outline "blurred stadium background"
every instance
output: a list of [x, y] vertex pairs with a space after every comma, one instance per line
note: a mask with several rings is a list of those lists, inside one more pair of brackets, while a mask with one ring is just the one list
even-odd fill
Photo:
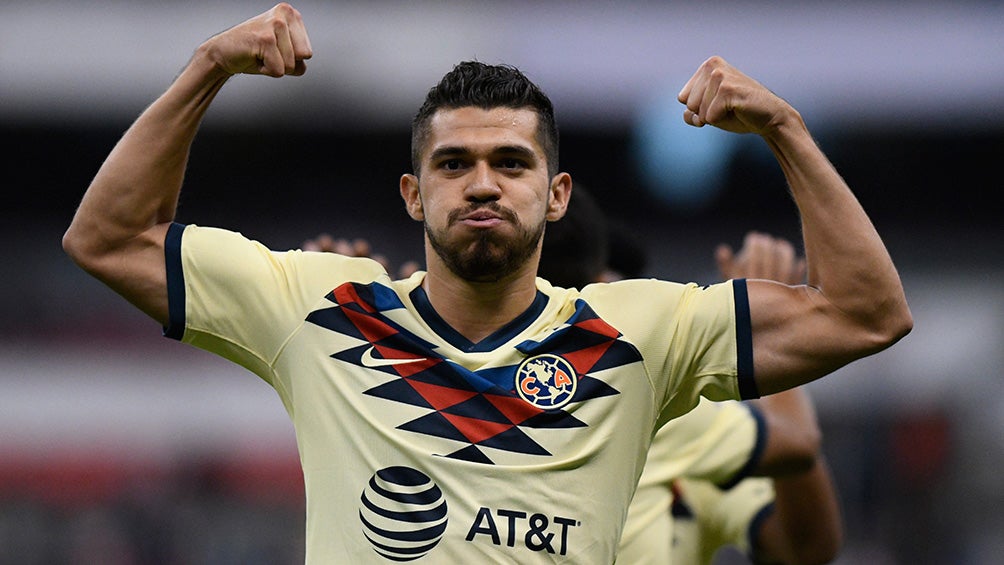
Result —
[[[711, 283], [716, 278], [710, 252], [720, 240], [738, 245], [742, 233], [755, 228], [797, 238], [799, 229], [777, 168], [759, 140], [683, 128], [675, 95], [699, 63], [714, 53], [724, 57], [792, 102], [871, 214], [900, 268], [916, 319], [916, 330], [900, 344], [811, 385], [841, 496], [849, 538], [838, 564], [992, 564], [1004, 554], [1004, 494], [999, 475], [1004, 463], [1004, 225], [1000, 200], [1004, 129], [1004, 4], [998, 2], [734, 2], [689, 4], [658, 2], [311, 2], [293, 2], [304, 14], [315, 52], [306, 76], [293, 79], [235, 78], [217, 99], [196, 142], [178, 220], [233, 228], [276, 248], [291, 248], [319, 233], [366, 238], [395, 261], [421, 256], [420, 230], [403, 212], [395, 186], [409, 166], [408, 123], [428, 87], [460, 59], [513, 63], [539, 82], [555, 101], [562, 137], [562, 167], [594, 192], [615, 219], [631, 226], [646, 243], [651, 276]], [[228, 363], [161, 337], [158, 327], [71, 264], [60, 250], [60, 237], [92, 175], [130, 121], [165, 88], [201, 40], [271, 6], [268, 2], [5, 1], [0, 7], [0, 134], [4, 140], [1, 233], [6, 255], [0, 318], [0, 564], [302, 563], [303, 493], [293, 434], [281, 404], [265, 384]]]

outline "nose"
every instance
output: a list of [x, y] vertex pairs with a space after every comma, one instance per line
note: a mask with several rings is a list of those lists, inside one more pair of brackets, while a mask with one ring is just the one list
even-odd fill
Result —
[[497, 175], [489, 163], [482, 161], [478, 161], [473, 169], [471, 173], [470, 178], [465, 190], [465, 195], [468, 200], [478, 202], [498, 200], [501, 194], [501, 188], [498, 181]]

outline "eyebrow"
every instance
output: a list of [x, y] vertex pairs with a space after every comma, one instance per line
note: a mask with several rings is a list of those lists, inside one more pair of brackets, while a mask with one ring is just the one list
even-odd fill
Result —
[[[513, 145], [506, 145], [493, 148], [490, 153], [498, 155], [518, 156], [530, 160], [536, 160], [537, 156], [535, 152], [525, 146]], [[459, 156], [473, 152], [468, 147], [462, 146], [445, 146], [435, 149], [429, 156], [429, 161], [434, 161], [445, 158]]]

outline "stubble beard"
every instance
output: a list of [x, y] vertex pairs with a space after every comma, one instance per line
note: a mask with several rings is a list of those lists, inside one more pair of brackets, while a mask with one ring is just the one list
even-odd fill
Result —
[[[451, 272], [465, 280], [473, 282], [496, 282], [513, 273], [526, 264], [535, 252], [546, 225], [543, 219], [536, 226], [524, 226], [511, 211], [489, 204], [481, 207], [488, 207], [497, 213], [501, 213], [516, 229], [515, 235], [509, 238], [493, 230], [482, 230], [473, 241], [468, 239], [460, 243], [450, 241], [445, 229], [438, 232], [432, 229], [426, 221], [424, 228], [432, 248]], [[460, 211], [451, 214], [448, 225], [452, 225], [460, 214]]]

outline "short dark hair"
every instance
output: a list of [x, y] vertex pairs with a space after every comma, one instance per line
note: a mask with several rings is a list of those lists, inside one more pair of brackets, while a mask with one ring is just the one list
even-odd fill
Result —
[[465, 107], [476, 107], [487, 109], [502, 107], [513, 108], [530, 108], [538, 114], [537, 138], [546, 155], [549, 177], [558, 173], [558, 130], [551, 101], [540, 88], [515, 67], [507, 64], [491, 65], [475, 61], [466, 61], [458, 64], [435, 86], [429, 90], [425, 100], [412, 122], [411, 156], [414, 175], [420, 172], [422, 149], [429, 136], [429, 123], [433, 115], [440, 109], [453, 109]]
[[623, 222], [609, 217], [596, 197], [580, 184], [576, 183], [563, 218], [547, 224], [537, 274], [555, 286], [580, 288], [600, 280], [602, 275], [607, 274], [620, 278], [643, 278], [647, 265], [647, 253], [639, 233]]
[[538, 268], [538, 275], [556, 286], [581, 288], [599, 280], [609, 261], [609, 225], [607, 217], [600, 205], [584, 187], [577, 184], [574, 188], [564, 217], [547, 225], [543, 240], [540, 262]]

